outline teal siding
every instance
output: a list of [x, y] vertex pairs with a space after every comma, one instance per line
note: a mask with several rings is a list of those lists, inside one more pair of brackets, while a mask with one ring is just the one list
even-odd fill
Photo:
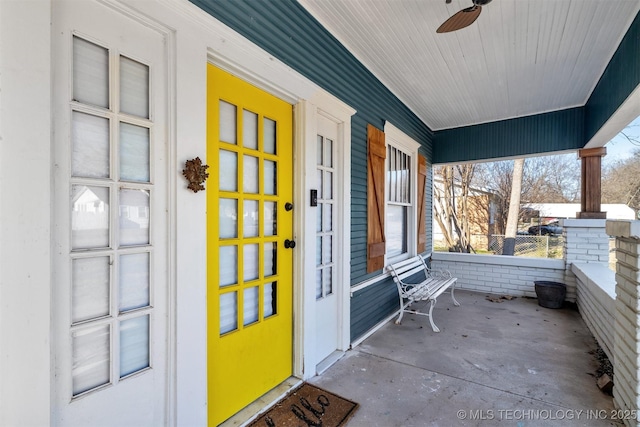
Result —
[[578, 149], [584, 147], [584, 108], [580, 107], [542, 114], [458, 128], [439, 131], [435, 133], [433, 161], [437, 164], [442, 163], [481, 160], [504, 157], [534, 154], [557, 151]]
[[356, 292], [351, 300], [351, 340], [353, 341], [364, 334], [385, 319], [400, 309], [397, 287], [390, 277], [385, 280]]
[[591, 95], [586, 105], [586, 115], [585, 144], [590, 140], [636, 88], [640, 83], [640, 12], [636, 17], [608, 65]]

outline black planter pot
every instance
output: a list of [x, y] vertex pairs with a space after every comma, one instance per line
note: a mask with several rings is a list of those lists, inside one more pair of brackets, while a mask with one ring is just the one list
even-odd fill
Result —
[[562, 307], [566, 296], [566, 285], [561, 283], [549, 281], [534, 281], [536, 294], [538, 298], [538, 302], [541, 307], [556, 309]]

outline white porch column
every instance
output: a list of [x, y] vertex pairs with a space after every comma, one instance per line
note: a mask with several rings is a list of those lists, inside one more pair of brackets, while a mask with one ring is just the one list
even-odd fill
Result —
[[565, 242], [564, 243], [564, 254], [566, 263], [565, 276], [564, 280], [567, 287], [567, 300], [574, 302], [576, 301], [576, 280], [575, 275], [571, 270], [572, 263], [602, 263], [607, 264], [609, 259], [609, 237], [605, 229], [606, 220], [602, 219], [567, 219], [562, 221], [564, 229]]
[[[606, 221], [606, 230], [608, 234], [616, 237], [616, 284], [614, 354], [614, 402], [617, 407], [623, 410], [636, 411], [640, 409], [640, 242], [640, 221]], [[638, 420], [629, 419], [624, 421], [627, 426], [639, 426]]]

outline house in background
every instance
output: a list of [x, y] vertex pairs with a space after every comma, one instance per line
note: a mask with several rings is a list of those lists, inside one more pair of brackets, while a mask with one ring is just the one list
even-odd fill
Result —
[[640, 112], [640, 3], [636, 0], [575, 2], [493, 1], [472, 26], [451, 34], [435, 34], [436, 28], [468, 2], [423, 2], [150, 0], [0, 1], [0, 425], [181, 425], [218, 425], [271, 389], [284, 390], [301, 380], [315, 376], [397, 311], [397, 290], [383, 268], [387, 263], [432, 251], [432, 165], [571, 151], [578, 151], [583, 163], [584, 218], [602, 218], [596, 189], [602, 146]]
[[[523, 203], [520, 209], [525, 209], [531, 213], [527, 216], [531, 218], [532, 223], [543, 224], [560, 219], [575, 218], [580, 211], [581, 206], [580, 203]], [[606, 219], [636, 220], [636, 212], [631, 208], [624, 204], [601, 204], [601, 210], [606, 213]]]
[[[469, 225], [470, 238], [471, 246], [476, 250], [488, 250], [492, 234], [498, 234], [496, 227], [496, 218], [500, 203], [500, 196], [490, 189], [470, 188], [469, 193], [467, 197]], [[447, 250], [447, 245], [438, 216], [445, 218], [442, 207], [447, 205], [447, 201], [443, 195], [443, 182], [438, 178], [434, 178], [433, 203], [434, 207], [433, 212], [434, 217], [433, 224], [433, 243], [435, 250]], [[454, 190], [457, 198], [455, 206], [459, 206], [460, 202], [461, 193], [459, 185], [454, 185]], [[454, 229], [451, 225], [449, 229]]]

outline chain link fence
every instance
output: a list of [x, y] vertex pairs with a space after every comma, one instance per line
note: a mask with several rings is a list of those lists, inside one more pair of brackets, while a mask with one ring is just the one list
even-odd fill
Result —
[[[564, 237], [561, 235], [553, 235], [549, 236], [520, 234], [516, 236], [515, 253], [516, 256], [545, 258], [562, 259], [564, 251]], [[501, 255], [503, 248], [505, 237], [504, 235], [482, 235], [479, 234], [471, 236], [471, 243], [474, 253], [483, 254], [490, 254]], [[434, 241], [434, 251], [441, 251], [445, 252], [449, 251], [443, 235], [434, 233], [433, 237]]]
[[[515, 250], [514, 255], [528, 257], [551, 258], [563, 258], [564, 238], [560, 236], [522, 235], [516, 235]], [[505, 239], [505, 235], [491, 235], [489, 242], [489, 249], [492, 253], [500, 255], [503, 249]]]

